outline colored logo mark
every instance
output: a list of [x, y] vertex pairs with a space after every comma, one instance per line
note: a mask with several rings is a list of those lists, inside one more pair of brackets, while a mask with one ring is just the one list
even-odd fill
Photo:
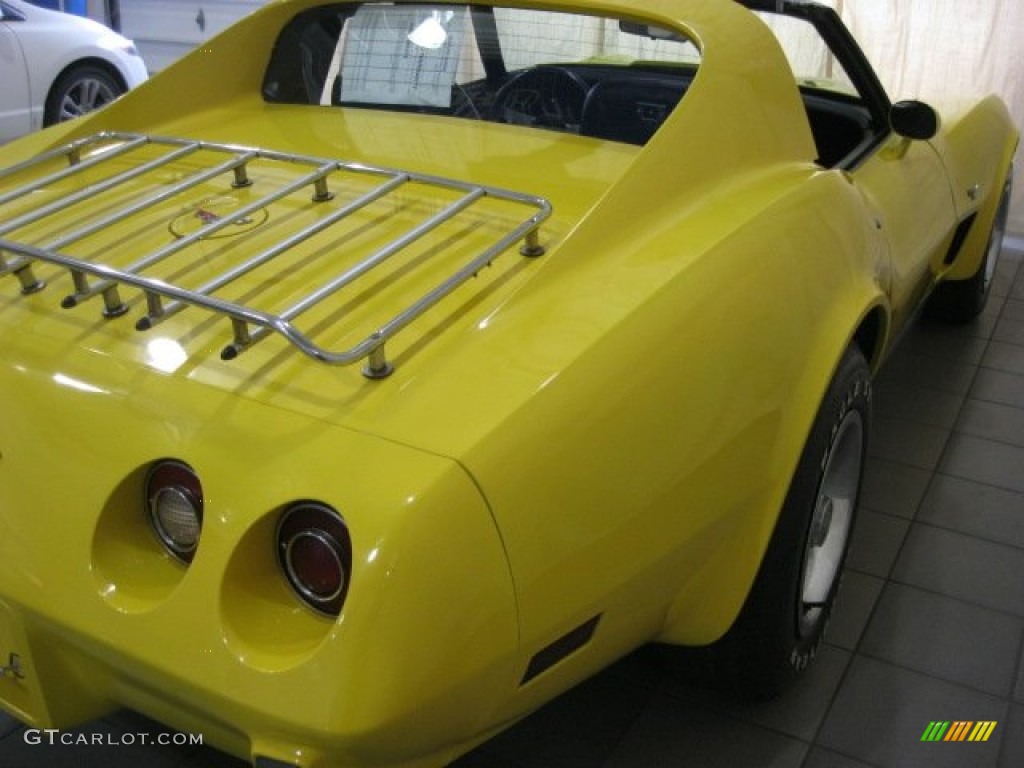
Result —
[[953, 742], [961, 742], [965, 741], [978, 742], [987, 742], [996, 727], [997, 721], [931, 721], [921, 737], [921, 742], [936, 742], [940, 741]]

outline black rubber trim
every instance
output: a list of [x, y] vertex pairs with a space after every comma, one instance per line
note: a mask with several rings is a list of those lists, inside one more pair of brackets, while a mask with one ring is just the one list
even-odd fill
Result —
[[943, 263], [947, 266], [952, 264], [956, 260], [976, 218], [977, 214], [973, 213], [959, 223], [953, 237]]
[[570, 631], [536, 653], [531, 660], [520, 684], [524, 685], [552, 667], [587, 644], [592, 638], [600, 621], [601, 615], [597, 615]]

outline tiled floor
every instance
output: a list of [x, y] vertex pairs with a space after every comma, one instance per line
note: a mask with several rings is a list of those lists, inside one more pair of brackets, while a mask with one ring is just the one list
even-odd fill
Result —
[[[765, 705], [741, 705], [665, 675], [659, 656], [649, 651], [631, 656], [458, 761], [452, 768], [902, 768], [1013, 768], [1024, 765], [1024, 293], [1023, 242], [1015, 241], [1016, 250], [1004, 254], [989, 309], [977, 323], [961, 328], [918, 322], [881, 376], [876, 391], [876, 423], [861, 512], [837, 610], [821, 653], [805, 678], [785, 697]], [[25, 732], [0, 716], [0, 765], [4, 768], [175, 768], [238, 768], [243, 764], [205, 747], [105, 746], [45, 746], [26, 743]], [[930, 721], [996, 721], [990, 740], [982, 743], [921, 742]], [[119, 743], [136, 733], [158, 734], [159, 727], [130, 713], [121, 713], [75, 733], [108, 733]]]

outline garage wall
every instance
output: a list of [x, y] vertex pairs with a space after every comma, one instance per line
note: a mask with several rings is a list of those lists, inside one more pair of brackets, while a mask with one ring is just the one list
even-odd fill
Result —
[[265, 0], [118, 0], [120, 32], [135, 41], [149, 69], [154, 72], [161, 70], [196, 46], [264, 4]]
[[[838, 10], [864, 48], [893, 100], [912, 98], [935, 102], [976, 97], [990, 93], [998, 93], [1008, 105], [1018, 127], [1024, 126], [1024, 67], [1020, 52], [1021, 40], [1024, 36], [1024, 3], [1019, 0], [832, 0], [830, 4]], [[1011, 209], [1010, 232], [1024, 236], [1024, 152], [1019, 151], [1016, 192]]]

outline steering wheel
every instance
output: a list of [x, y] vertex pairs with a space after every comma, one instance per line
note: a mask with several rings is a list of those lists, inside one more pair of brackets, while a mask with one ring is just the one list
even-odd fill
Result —
[[578, 133], [584, 104], [589, 87], [581, 77], [567, 69], [553, 66], [540, 66], [520, 72], [501, 87], [495, 96], [492, 113], [496, 122], [556, 129]]

